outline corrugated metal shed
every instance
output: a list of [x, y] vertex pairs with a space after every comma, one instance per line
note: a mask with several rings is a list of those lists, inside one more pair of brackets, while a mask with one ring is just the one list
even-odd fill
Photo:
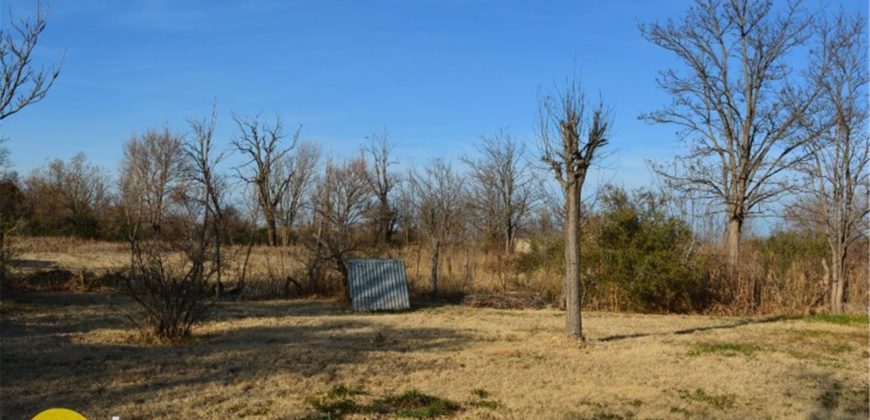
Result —
[[374, 259], [364, 260], [358, 259], [348, 261], [348, 272], [353, 310], [359, 311], [374, 310], [395, 310], [406, 309], [410, 308], [407, 282], [404, 265], [401, 260], [385, 259]]

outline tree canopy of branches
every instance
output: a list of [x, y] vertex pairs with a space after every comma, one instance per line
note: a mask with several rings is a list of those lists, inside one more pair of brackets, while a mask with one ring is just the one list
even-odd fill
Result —
[[200, 234], [205, 237], [199, 240], [205, 242], [204, 246], [209, 244], [214, 248], [213, 257], [214, 274], [216, 285], [216, 298], [223, 290], [222, 275], [224, 266], [222, 248], [225, 226], [225, 197], [228, 192], [228, 185], [218, 169], [218, 165], [225, 159], [227, 153], [216, 151], [213, 142], [214, 132], [216, 121], [216, 110], [213, 110], [211, 117], [207, 119], [193, 119], [189, 120], [193, 135], [183, 143], [183, 150], [187, 163], [186, 177], [196, 192], [191, 198], [198, 200], [205, 213], [203, 217], [206, 224], [205, 229], [210, 229]]
[[312, 142], [301, 142], [291, 155], [285, 156], [281, 164], [277, 165], [277, 178], [284, 179], [289, 176], [291, 180], [278, 208], [282, 230], [282, 240], [285, 245], [289, 243], [292, 230], [303, 213], [304, 207], [315, 179], [321, 152], [319, 144]]
[[582, 188], [590, 167], [600, 154], [600, 149], [607, 144], [610, 125], [607, 109], [602, 101], [590, 108], [579, 81], [573, 80], [553, 94], [544, 96], [540, 100], [539, 145], [543, 162], [548, 166], [561, 188], [565, 199], [564, 233], [565, 237], [565, 276], [564, 289], [566, 305], [566, 332], [569, 336], [583, 340], [581, 309], [582, 304], [581, 253], [581, 208]]
[[274, 246], [279, 246], [279, 208], [290, 186], [295, 174], [291, 171], [282, 171], [277, 168], [298, 143], [299, 129], [295, 132], [291, 139], [287, 141], [281, 118], [277, 116], [275, 122], [271, 125], [264, 122], [257, 116], [248, 118], [244, 117], [233, 116], [239, 130], [237, 137], [232, 140], [233, 145], [247, 160], [243, 168], [239, 169], [239, 174], [242, 179], [255, 187], [257, 195], [268, 233], [269, 245]]
[[168, 203], [182, 186], [186, 169], [181, 136], [171, 133], [167, 127], [162, 131], [150, 130], [140, 136], [134, 136], [124, 144], [124, 158], [121, 164], [120, 189], [122, 200], [127, 205], [135, 208], [139, 217], [148, 224], [153, 231], [159, 233]]
[[10, 24], [0, 26], [0, 72], [2, 72], [2, 84], [0, 84], [0, 121], [18, 112], [22, 109], [43, 99], [59, 75], [61, 67], [60, 63], [48, 68], [36, 67], [33, 62], [33, 56], [37, 43], [47, 24], [47, 11], [40, 7], [37, 2], [36, 13], [34, 19], [11, 19]]
[[412, 175], [411, 181], [415, 194], [416, 201], [415, 205], [419, 227], [430, 245], [432, 262], [431, 271], [432, 295], [438, 295], [439, 265], [441, 249], [453, 241], [462, 228], [462, 216], [466, 209], [466, 199], [464, 179], [447, 163], [440, 159], [435, 159], [421, 173]]
[[379, 134], [374, 134], [368, 138], [363, 150], [368, 160], [368, 167], [366, 173], [366, 180], [377, 201], [374, 207], [375, 216], [371, 217], [375, 220], [376, 236], [384, 244], [391, 244], [397, 221], [396, 212], [391, 203], [392, 192], [398, 181], [396, 175], [390, 171], [389, 167], [398, 163], [391, 160], [390, 155], [393, 147], [389, 140], [389, 134], [386, 130]]
[[360, 250], [361, 241], [354, 231], [363, 223], [366, 210], [369, 206], [370, 195], [365, 178], [366, 172], [365, 161], [360, 157], [341, 163], [335, 163], [330, 159], [326, 165], [326, 172], [315, 193], [314, 204], [316, 223], [319, 226], [314, 238], [314, 251], [317, 261], [324, 260], [330, 262], [341, 277], [345, 300], [350, 300], [348, 282], [347, 261], [354, 253]]
[[476, 146], [479, 158], [465, 156], [462, 160], [470, 167], [470, 199], [475, 212], [479, 215], [487, 236], [499, 239], [506, 253], [512, 253], [517, 232], [528, 216], [536, 200], [535, 187], [535, 180], [525, 156], [525, 148], [507, 134], [501, 133], [492, 137], [484, 136]]
[[798, 3], [789, 3], [778, 13], [772, 0], [696, 0], [682, 20], [641, 26], [642, 35], [652, 43], [674, 54], [685, 68], [661, 71], [657, 84], [673, 98], [671, 105], [640, 117], [651, 122], [675, 125], [690, 143], [690, 151], [680, 158], [682, 168], [674, 173], [657, 166], [657, 171], [671, 181], [674, 187], [702, 190], [707, 198], [721, 202], [728, 221], [728, 248], [731, 267], [735, 267], [740, 257], [739, 246], [745, 219], [761, 204], [789, 190], [791, 184], [782, 176], [784, 171], [794, 168], [804, 155], [799, 152], [807, 138], [797, 124], [819, 94], [813, 81], [799, 82], [790, 77], [792, 70], [787, 60], [790, 53], [808, 39], [811, 20], [803, 12]]
[[865, 18], [857, 16], [851, 17], [841, 12], [835, 19], [820, 21], [814, 28], [820, 40], [819, 48], [813, 53], [811, 75], [817, 77], [821, 92], [814, 116], [808, 119], [808, 132], [814, 136], [806, 146], [810, 159], [802, 168], [808, 179], [806, 194], [798, 203], [798, 217], [809, 217], [809, 222], [825, 233], [831, 253], [830, 276], [830, 306], [833, 313], [841, 313], [848, 293], [847, 258], [850, 248], [867, 230], [868, 202], [868, 162], [870, 158], [870, 144], [867, 133], [868, 104], [867, 95], [868, 80], [866, 31]]

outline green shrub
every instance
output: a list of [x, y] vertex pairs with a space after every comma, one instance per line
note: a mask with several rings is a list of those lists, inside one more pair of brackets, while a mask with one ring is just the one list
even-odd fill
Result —
[[694, 298], [702, 291], [701, 276], [694, 274], [686, 254], [694, 233], [684, 221], [665, 212], [666, 202], [661, 195], [645, 190], [637, 190], [632, 195], [619, 188], [610, 186], [604, 188], [601, 194], [602, 208], [600, 213], [601, 225], [593, 247], [587, 247], [587, 262], [597, 266], [595, 284], [612, 284], [620, 288], [622, 304], [629, 310], [644, 311], [682, 312], [698, 308]]

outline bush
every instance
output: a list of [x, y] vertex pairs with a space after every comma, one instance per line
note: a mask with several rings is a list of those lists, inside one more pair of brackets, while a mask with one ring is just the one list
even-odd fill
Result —
[[619, 306], [629, 310], [646, 311], [682, 312], [699, 308], [697, 297], [703, 294], [703, 286], [699, 276], [694, 272], [687, 252], [692, 243], [693, 233], [683, 220], [666, 214], [664, 198], [652, 192], [639, 190], [630, 195], [620, 188], [606, 187], [602, 194], [601, 226], [595, 237], [595, 242], [587, 247], [586, 262], [595, 268], [591, 281], [595, 287], [609, 285], [621, 292], [618, 298]]
[[140, 305], [140, 311], [129, 318], [139, 329], [145, 339], [152, 339], [164, 343], [178, 343], [188, 338], [194, 325], [203, 320], [209, 307], [208, 302], [212, 293], [208, 282], [214, 273], [210, 268], [204, 251], [196, 248], [184, 251], [183, 263], [171, 263], [172, 250], [162, 249], [165, 245], [157, 242], [133, 242], [132, 247], [132, 261], [131, 274], [127, 281], [129, 295]]

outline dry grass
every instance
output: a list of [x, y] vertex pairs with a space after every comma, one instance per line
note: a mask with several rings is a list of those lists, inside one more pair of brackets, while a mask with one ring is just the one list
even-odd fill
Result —
[[116, 312], [131, 304], [122, 298], [101, 295], [56, 293], [9, 296], [2, 303], [0, 409], [3, 418], [26, 418], [51, 405], [77, 409], [91, 418], [251, 418], [319, 418], [325, 406], [358, 417], [380, 417], [421, 412], [433, 402], [459, 418], [811, 418], [867, 418], [868, 329], [865, 318], [848, 323], [819, 319], [734, 318], [701, 316], [590, 314], [584, 319], [590, 343], [583, 347], [562, 336], [563, 313], [555, 310], [499, 310], [453, 306], [433, 307], [393, 314], [357, 314], [344, 311], [329, 301], [308, 300], [219, 303], [212, 320], [197, 330], [192, 344], [176, 347], [146, 347], [133, 342], [134, 332]]
[[[531, 273], [518, 273], [506, 257], [460, 246], [444, 249], [438, 288], [447, 296], [475, 295], [472, 303], [485, 303], [495, 297], [494, 306], [511, 307], [511, 299], [501, 299], [514, 293], [520, 305], [531, 307], [538, 303], [558, 303], [562, 284], [558, 268], [546, 266]], [[126, 244], [73, 238], [51, 238], [27, 237], [18, 239], [19, 266], [25, 275], [48, 270], [70, 271], [66, 277], [75, 277], [67, 289], [88, 290], [86, 278], [97, 277], [93, 283], [111, 283], [112, 277], [102, 282], [101, 276], [123, 273], [130, 259]], [[761, 305], [753, 309], [749, 303], [749, 280], [739, 281], [731, 279], [720, 286], [724, 294], [732, 294], [728, 304], [711, 306], [707, 311], [711, 313], [735, 315], [753, 313], [758, 314], [801, 313], [807, 310], [822, 289], [821, 279], [808, 276], [808, 271], [792, 267], [794, 272], [779, 278], [765, 278], [760, 297]], [[245, 294], [247, 298], [271, 298], [295, 295], [298, 291], [288, 279], [288, 275], [305, 286], [307, 251], [301, 246], [277, 247], [258, 246], [253, 249], [248, 266]], [[427, 246], [412, 245], [398, 249], [389, 249], [375, 256], [396, 258], [404, 260], [411, 290], [416, 294], [424, 296], [430, 289], [431, 262]], [[849, 287], [848, 309], [854, 313], [865, 313], [870, 297], [865, 266], [857, 267]], [[618, 297], [620, 290], [611, 284], [597, 285], [586, 297], [585, 306], [597, 310], [620, 311]], [[225, 247], [226, 268], [224, 279], [232, 288], [241, 273], [246, 247]], [[333, 272], [321, 291], [328, 294], [337, 292], [341, 283]], [[48, 279], [47, 284], [61, 284], [57, 279]], [[60, 290], [65, 288], [35, 287], [44, 290]], [[721, 280], [728, 277], [719, 272]]]

